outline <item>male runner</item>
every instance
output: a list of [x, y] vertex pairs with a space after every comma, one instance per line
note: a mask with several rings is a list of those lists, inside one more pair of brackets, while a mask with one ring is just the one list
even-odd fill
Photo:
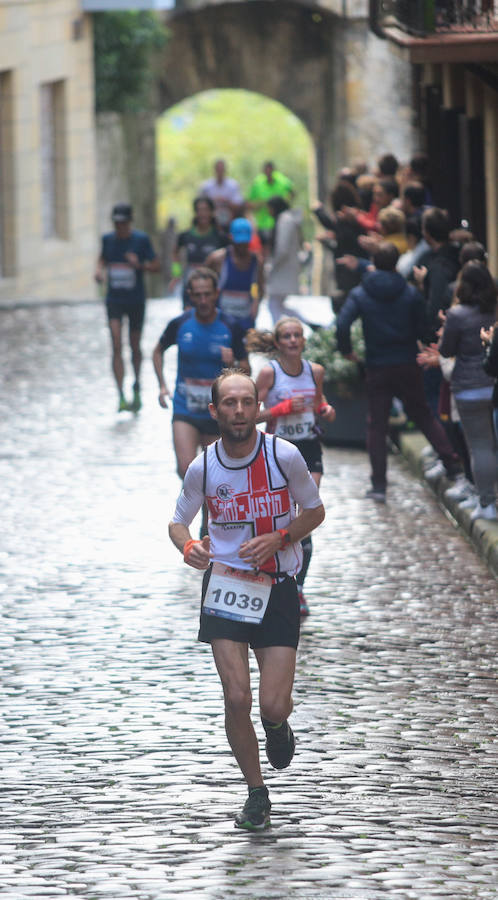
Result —
[[247, 205], [249, 209], [254, 211], [254, 216], [256, 224], [263, 246], [267, 249], [271, 243], [273, 229], [275, 225], [275, 220], [267, 206], [267, 202], [273, 197], [280, 196], [290, 204], [295, 193], [294, 184], [288, 177], [275, 169], [273, 162], [268, 161], [263, 164], [262, 172], [255, 177], [251, 185], [247, 199]]
[[[96, 282], [102, 283], [107, 272], [107, 286], [106, 303], [112, 343], [112, 368], [119, 394], [118, 411], [130, 410], [137, 412], [141, 408], [140, 385], [140, 374], [142, 355], [140, 344], [145, 312], [145, 295], [144, 272], [158, 272], [160, 267], [160, 262], [146, 233], [132, 228], [132, 206], [121, 202], [113, 207], [112, 216], [114, 231], [103, 235], [101, 250], [95, 273]], [[131, 405], [126, 401], [123, 390], [124, 368], [122, 353], [122, 317], [127, 315], [129, 322], [129, 339], [135, 378]]]
[[248, 372], [247, 352], [243, 343], [243, 334], [236, 324], [229, 322], [217, 308], [218, 290], [216, 273], [204, 266], [193, 270], [187, 281], [187, 290], [192, 306], [181, 315], [171, 320], [161, 336], [153, 352], [153, 362], [160, 389], [159, 404], [166, 409], [168, 405], [167, 399], [170, 393], [163, 375], [163, 354], [173, 343], [178, 345], [178, 370], [173, 402], [173, 439], [177, 463], [178, 475], [183, 478], [188, 467], [200, 448], [214, 441], [219, 432], [217, 425], [209, 413], [212, 383], [225, 366], [233, 366], [236, 359], [241, 369]]
[[[254, 650], [260, 673], [259, 699], [262, 722], [266, 735], [266, 753], [271, 765], [279, 770], [288, 766], [294, 754], [295, 738], [287, 720], [293, 708], [292, 693], [300, 619], [295, 576], [302, 564], [301, 540], [322, 522], [325, 514], [317, 488], [298, 449], [288, 442], [255, 429], [259, 406], [255, 383], [247, 376], [230, 369], [219, 376], [213, 384], [210, 412], [219, 425], [221, 437], [190, 464], [168, 533], [190, 566], [206, 571], [203, 582], [199, 640], [210, 643], [224, 692], [226, 733], [234, 756], [248, 785], [249, 795], [234, 825], [250, 830], [262, 829], [270, 825], [271, 802], [261, 774], [258, 743], [250, 715], [252, 703], [248, 647]], [[192, 539], [188, 527], [205, 500], [209, 511], [208, 534], [200, 542]]]
[[211, 253], [206, 260], [206, 264], [219, 272], [220, 309], [229, 317], [237, 322], [245, 333], [254, 326], [263, 292], [263, 265], [261, 259], [250, 250], [252, 227], [250, 221], [242, 217], [238, 217], [231, 222], [229, 232], [231, 246], [218, 249]]
[[243, 204], [243, 197], [238, 183], [235, 179], [228, 177], [226, 164], [223, 159], [218, 159], [214, 165], [214, 177], [203, 182], [200, 189], [200, 195], [209, 197], [213, 202], [215, 206], [217, 220], [222, 229], [227, 230], [232, 219], [240, 210]]

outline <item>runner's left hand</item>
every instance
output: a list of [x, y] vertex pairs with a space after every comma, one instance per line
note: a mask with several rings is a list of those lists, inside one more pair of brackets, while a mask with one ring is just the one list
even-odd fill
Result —
[[255, 570], [259, 570], [281, 547], [281, 535], [277, 532], [270, 533], [258, 536], [242, 543], [239, 549], [238, 554], [240, 558], [250, 563]]
[[329, 422], [333, 422], [336, 417], [336, 413], [334, 407], [327, 403], [327, 407], [324, 411], [320, 413], [320, 417], [324, 419], [325, 421]]
[[139, 259], [136, 253], [130, 251], [125, 254], [125, 257], [128, 263], [135, 268], [139, 268], [140, 264]]

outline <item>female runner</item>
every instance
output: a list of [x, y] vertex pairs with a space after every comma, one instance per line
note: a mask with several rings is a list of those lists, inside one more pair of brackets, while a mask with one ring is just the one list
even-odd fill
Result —
[[[320, 417], [329, 422], [335, 420], [335, 410], [328, 404], [323, 395], [324, 369], [320, 364], [310, 362], [302, 357], [305, 344], [302, 324], [296, 317], [282, 317], [277, 323], [273, 332], [263, 332], [251, 329], [246, 336], [246, 347], [249, 352], [259, 352], [274, 357], [260, 372], [256, 380], [259, 399], [265, 407], [260, 413], [258, 421], [267, 423], [267, 430], [295, 444], [301, 453], [315, 482], [319, 486], [323, 470], [321, 445], [317, 435], [316, 417]], [[303, 594], [303, 585], [312, 555], [312, 538], [308, 536], [302, 541], [303, 553], [303, 567], [296, 577], [302, 617], [308, 615], [309, 609]]]

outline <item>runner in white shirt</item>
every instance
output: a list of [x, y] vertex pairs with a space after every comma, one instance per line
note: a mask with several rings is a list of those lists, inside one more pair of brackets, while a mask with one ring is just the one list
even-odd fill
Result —
[[240, 210], [244, 203], [244, 199], [238, 183], [235, 179], [231, 178], [226, 175], [226, 165], [224, 160], [220, 159], [215, 162], [214, 167], [215, 176], [203, 182], [200, 189], [200, 194], [209, 197], [215, 205], [216, 217], [219, 224], [223, 229], [227, 230], [232, 218], [241, 211]]
[[[259, 399], [266, 406], [257, 419], [267, 423], [267, 431], [292, 442], [297, 447], [304, 459], [315, 483], [319, 486], [323, 470], [321, 445], [319, 439], [318, 417], [330, 422], [335, 419], [335, 412], [323, 395], [324, 368], [316, 363], [311, 363], [302, 357], [305, 341], [301, 322], [293, 317], [283, 317], [277, 323], [273, 332], [249, 331], [245, 341], [248, 351], [260, 352], [274, 357], [269, 364], [261, 369], [256, 381]], [[312, 556], [312, 542], [310, 534], [302, 540], [303, 564], [296, 578], [300, 603], [300, 613], [303, 617], [309, 614], [309, 608], [303, 592], [303, 586]]]
[[[287, 720], [293, 708], [292, 690], [299, 633], [299, 604], [294, 575], [301, 568], [302, 556], [300, 541], [323, 521], [325, 513], [317, 488], [298, 450], [289, 443], [258, 431], [255, 426], [259, 410], [255, 383], [247, 376], [229, 369], [214, 381], [210, 411], [220, 430], [221, 438], [190, 464], [169, 530], [171, 539], [190, 566], [206, 571], [203, 584], [199, 640], [210, 643], [224, 692], [226, 733], [233, 752], [249, 788], [249, 797], [234, 824], [253, 831], [270, 825], [270, 799], [261, 774], [258, 743], [250, 715], [252, 701], [247, 647], [254, 649], [260, 672], [260, 712], [266, 735], [266, 754], [272, 766], [279, 769], [289, 766], [295, 750], [295, 738]], [[209, 511], [208, 535], [198, 542], [191, 538], [189, 525], [205, 500]]]

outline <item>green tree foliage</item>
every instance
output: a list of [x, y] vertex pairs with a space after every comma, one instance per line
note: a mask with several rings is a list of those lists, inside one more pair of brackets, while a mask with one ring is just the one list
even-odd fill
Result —
[[94, 15], [94, 50], [97, 111], [136, 112], [148, 106], [148, 100], [154, 77], [154, 56], [166, 44], [168, 33], [155, 12], [141, 11], [100, 12]]
[[158, 186], [158, 222], [162, 226], [169, 217], [174, 217], [180, 228], [188, 227], [192, 217], [192, 203], [202, 181], [213, 175], [213, 162], [220, 157], [226, 160], [229, 175], [238, 181], [246, 197], [253, 178], [261, 171], [263, 162], [271, 159], [277, 168], [293, 180], [296, 187], [295, 205], [307, 210], [309, 203], [309, 184], [313, 153], [312, 142], [304, 125], [284, 106], [261, 95], [241, 90], [226, 89], [204, 92], [186, 100], [167, 111], [158, 121], [157, 134]]

